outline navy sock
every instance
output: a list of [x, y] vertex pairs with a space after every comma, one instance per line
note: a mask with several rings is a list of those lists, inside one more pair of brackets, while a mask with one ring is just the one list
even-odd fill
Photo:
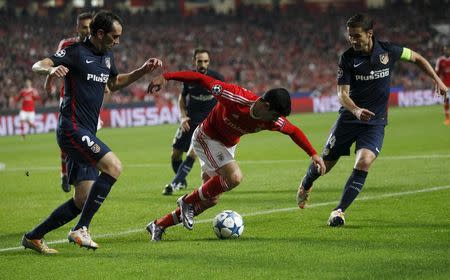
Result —
[[81, 213], [81, 210], [77, 208], [72, 198], [67, 201], [54, 210], [47, 219], [37, 226], [31, 231], [25, 234], [28, 239], [39, 239], [43, 238], [45, 234], [53, 230], [58, 228], [74, 219], [76, 217]]
[[183, 161], [179, 168], [175, 177], [172, 182], [173, 185], [177, 185], [176, 184], [185, 182], [185, 179], [186, 177], [189, 173], [190, 172], [195, 161], [195, 159], [187, 155], [185, 161]]
[[335, 209], [340, 209], [344, 212], [351, 204], [361, 191], [363, 187], [365, 180], [367, 176], [368, 172], [360, 170], [354, 169], [348, 180], [346, 184], [339, 204]]
[[76, 226], [73, 228], [76, 230], [84, 226], [88, 228], [91, 221], [93, 217], [98, 210], [109, 193], [112, 187], [116, 180], [116, 179], [108, 174], [103, 172], [99, 176], [92, 186], [87, 199], [83, 208], [80, 219]]
[[312, 186], [314, 181], [318, 178], [320, 177], [320, 173], [318, 172], [317, 167], [314, 163], [311, 163], [303, 180], [302, 179], [302, 184], [305, 190], [309, 190]]
[[172, 164], [172, 168], [175, 174], [177, 174], [179, 168], [183, 161], [181, 159], [177, 160], [172, 159], [171, 164]]

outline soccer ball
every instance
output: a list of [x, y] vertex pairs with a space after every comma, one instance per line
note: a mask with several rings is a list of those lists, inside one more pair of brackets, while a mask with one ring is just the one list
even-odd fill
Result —
[[231, 210], [225, 210], [218, 214], [213, 220], [213, 229], [218, 238], [223, 239], [239, 238], [242, 234], [244, 229], [244, 225], [242, 217], [236, 212]]

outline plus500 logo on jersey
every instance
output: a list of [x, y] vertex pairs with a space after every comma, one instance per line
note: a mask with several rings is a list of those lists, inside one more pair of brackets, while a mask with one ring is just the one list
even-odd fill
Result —
[[103, 74], [103, 73], [98, 76], [94, 74], [89, 74], [88, 72], [87, 76], [87, 80], [89, 81], [91, 80], [96, 82], [107, 83], [107, 82], [109, 78], [109, 74]]
[[386, 77], [389, 76], [389, 68], [386, 68], [384, 69], [373, 71], [370, 72], [370, 75], [355, 75], [355, 78], [358, 82], [358, 80], [365, 81], [373, 80]]

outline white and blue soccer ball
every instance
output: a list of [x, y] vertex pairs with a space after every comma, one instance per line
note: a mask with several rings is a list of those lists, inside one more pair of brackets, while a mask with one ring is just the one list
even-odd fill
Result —
[[213, 220], [213, 229], [218, 238], [222, 239], [226, 239], [237, 238], [241, 236], [244, 230], [244, 225], [242, 217], [237, 212], [230, 210], [225, 210], [218, 214]]

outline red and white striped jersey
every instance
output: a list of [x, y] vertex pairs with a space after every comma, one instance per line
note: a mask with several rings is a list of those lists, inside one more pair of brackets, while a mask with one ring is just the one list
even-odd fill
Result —
[[211, 138], [221, 142], [228, 147], [236, 145], [239, 141], [241, 136], [245, 134], [254, 133], [264, 130], [278, 131], [285, 134], [289, 135], [295, 143], [311, 156], [317, 153], [316, 152], [302, 131], [297, 127], [292, 124], [284, 117], [280, 117], [274, 121], [266, 121], [254, 118], [251, 113], [251, 107], [259, 97], [251, 91], [236, 85], [223, 82], [197, 72], [191, 71], [186, 71], [182, 72], [170, 72], [162, 74], [166, 80], [176, 80], [189, 83], [197, 83], [201, 86], [211, 91], [213, 95], [217, 98], [218, 102], [203, 122], [203, 131]]
[[22, 100], [21, 111], [34, 112], [35, 110], [35, 101], [40, 100], [38, 101], [42, 101], [36, 89], [34, 88], [25, 88], [20, 91], [18, 96], [15, 99], [16, 103]]
[[442, 80], [444, 84], [448, 87], [450, 86], [450, 57], [442, 56], [440, 56], [437, 60], [435, 70], [436, 72]]

